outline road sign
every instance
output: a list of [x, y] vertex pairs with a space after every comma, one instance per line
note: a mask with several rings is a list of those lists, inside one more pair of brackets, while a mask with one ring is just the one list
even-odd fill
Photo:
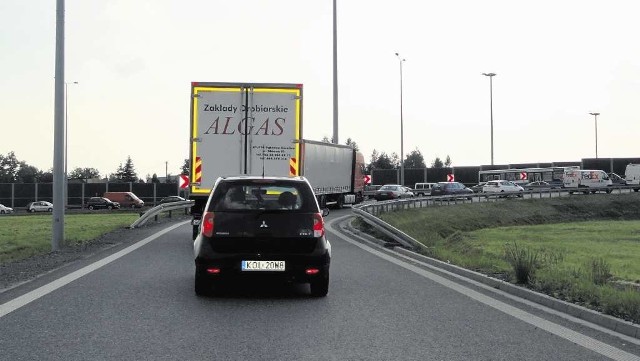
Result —
[[179, 188], [184, 189], [186, 189], [189, 185], [189, 179], [187, 175], [180, 175], [178, 180]]
[[368, 175], [364, 175], [363, 180], [364, 180], [364, 184], [367, 185], [371, 183], [371, 177]]
[[520, 180], [526, 180], [527, 178], [527, 173], [525, 172], [521, 172], [520, 175]]
[[454, 174], [447, 174], [447, 182], [454, 182], [455, 178]]

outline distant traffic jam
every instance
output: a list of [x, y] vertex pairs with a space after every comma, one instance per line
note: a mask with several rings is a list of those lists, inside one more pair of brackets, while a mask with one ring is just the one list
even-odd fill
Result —
[[461, 183], [453, 181], [455, 175], [447, 174], [447, 182], [428, 183], [424, 182], [414, 184], [414, 189], [396, 184], [374, 185], [369, 184], [365, 186], [364, 194], [366, 198], [372, 198], [380, 201], [394, 199], [408, 198], [416, 196], [427, 196], [482, 193], [515, 193], [527, 191], [546, 191], [554, 189], [563, 189], [571, 193], [577, 192], [588, 193], [604, 192], [610, 194], [614, 186], [621, 186], [629, 188], [636, 192], [640, 191], [640, 164], [627, 164], [624, 177], [611, 173], [607, 174], [604, 170], [586, 170], [576, 166], [539, 168], [521, 168], [490, 170], [479, 171], [478, 177], [479, 181], [476, 185], [468, 187]]

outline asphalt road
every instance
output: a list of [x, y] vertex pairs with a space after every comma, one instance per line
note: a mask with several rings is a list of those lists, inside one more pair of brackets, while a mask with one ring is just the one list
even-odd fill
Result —
[[[154, 239], [144, 239], [138, 248], [116, 259], [116, 252], [128, 249], [113, 249], [111, 262], [97, 268], [95, 263], [106, 256], [93, 257], [56, 271], [0, 295], [0, 360], [374, 360], [607, 360], [640, 360], [640, 343], [594, 330], [484, 291], [437, 276], [421, 265], [404, 261], [350, 240], [329, 228], [329, 235], [333, 248], [330, 291], [326, 298], [315, 299], [308, 296], [308, 286], [261, 284], [243, 284], [216, 298], [196, 298], [193, 289], [193, 259], [189, 225], [182, 225]], [[349, 210], [333, 211], [328, 220], [331, 227], [336, 217], [348, 214]], [[91, 266], [98, 269], [86, 274], [82, 271]]]

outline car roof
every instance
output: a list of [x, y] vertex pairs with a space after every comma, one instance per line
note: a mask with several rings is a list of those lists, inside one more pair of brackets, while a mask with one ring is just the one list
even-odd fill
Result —
[[278, 181], [276, 180], [291, 181], [304, 182], [307, 180], [303, 177], [270, 176], [246, 175], [240, 175], [236, 176], [227, 176], [221, 177], [221, 180], [226, 181], [237, 181], [250, 180], [248, 181], [255, 180], [269, 180]]

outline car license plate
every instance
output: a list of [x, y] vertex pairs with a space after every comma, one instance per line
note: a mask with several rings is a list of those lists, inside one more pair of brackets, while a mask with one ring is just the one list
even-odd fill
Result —
[[246, 260], [242, 262], [241, 267], [242, 271], [285, 271], [285, 261], [262, 261]]

